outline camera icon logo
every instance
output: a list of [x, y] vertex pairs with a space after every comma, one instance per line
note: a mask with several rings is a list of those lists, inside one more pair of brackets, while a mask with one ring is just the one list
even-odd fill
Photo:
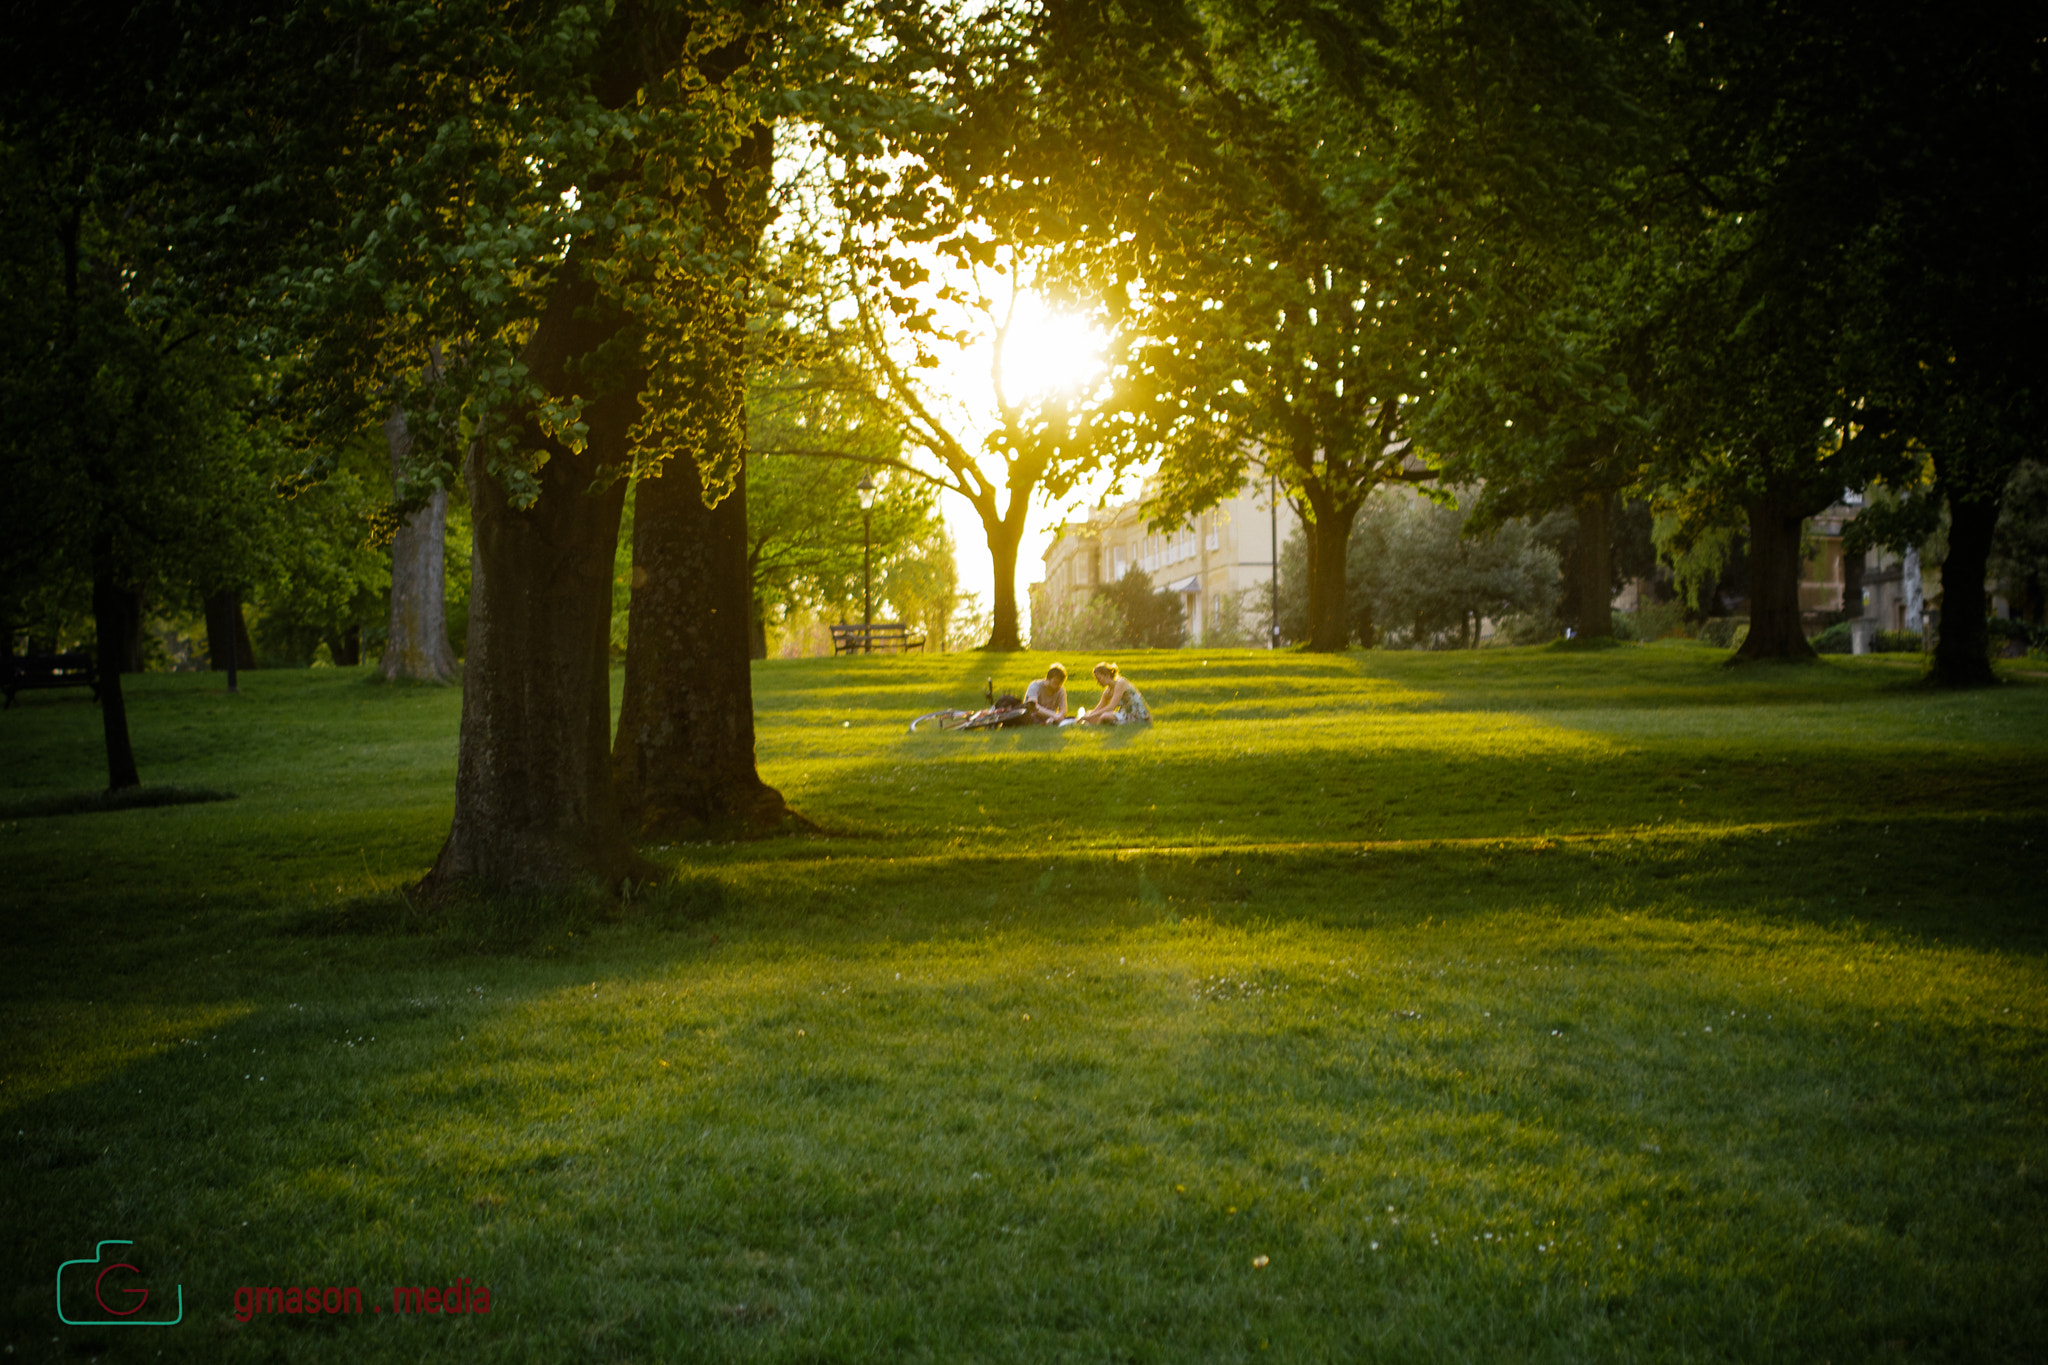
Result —
[[[93, 1259], [74, 1259], [59, 1264], [56, 1277], [56, 1300], [59, 1320], [69, 1326], [171, 1326], [183, 1321], [182, 1285], [176, 1286], [176, 1316], [168, 1319], [143, 1316], [152, 1292], [140, 1284], [141, 1272], [134, 1264], [110, 1257], [107, 1248], [132, 1246], [132, 1241], [111, 1239], [98, 1242]], [[72, 1316], [67, 1306], [86, 1316]], [[71, 1294], [67, 1297], [67, 1271]]]

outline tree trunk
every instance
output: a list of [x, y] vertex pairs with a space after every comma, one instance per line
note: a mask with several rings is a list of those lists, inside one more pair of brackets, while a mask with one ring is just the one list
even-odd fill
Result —
[[984, 520], [984, 524], [993, 561], [992, 620], [991, 635], [985, 647], [990, 650], [1008, 652], [1022, 650], [1015, 581], [1022, 526]]
[[1305, 647], [1312, 652], [1340, 652], [1348, 646], [1352, 623], [1348, 605], [1348, 544], [1358, 504], [1346, 506], [1308, 490], [1309, 515], [1303, 519], [1307, 550], [1309, 638]]
[[139, 615], [139, 597], [132, 591], [118, 587], [105, 569], [95, 573], [93, 592], [96, 644], [96, 660], [110, 792], [135, 787], [141, 784], [130, 736], [121, 677], [130, 662], [127, 658]]
[[205, 613], [210, 671], [229, 672], [231, 649], [236, 670], [254, 668], [253, 648], [246, 621], [242, 615], [239, 590], [227, 589], [207, 597], [205, 604]]
[[1947, 555], [1942, 566], [1942, 605], [1932, 676], [1947, 687], [1985, 686], [1998, 680], [1989, 659], [1988, 606], [1985, 572], [2000, 511], [2001, 497], [1963, 498], [1948, 496], [1950, 519]]
[[[380, 672], [386, 680], [437, 683], [455, 682], [459, 672], [447, 634], [444, 555], [447, 491], [438, 487], [426, 504], [402, 524], [393, 539], [389, 633], [381, 661]], [[395, 407], [384, 424], [395, 486], [403, 479], [413, 443], [406, 414]]]
[[750, 663], [754, 602], [747, 552], [744, 474], [718, 507], [706, 509], [697, 462], [681, 453], [666, 461], [659, 476], [639, 483], [635, 497], [633, 568], [623, 702], [610, 766], [626, 826], [645, 836], [698, 834], [721, 827], [759, 833], [778, 828], [792, 815], [779, 792], [761, 781], [756, 766]]
[[1865, 615], [1863, 601], [1863, 581], [1866, 565], [1866, 551], [1851, 552], [1843, 550], [1843, 594], [1841, 608], [1845, 619], [1860, 619]]
[[[575, 454], [528, 423], [521, 434], [524, 448], [546, 452], [538, 497], [529, 508], [514, 507], [477, 446], [470, 452], [466, 471], [474, 523], [471, 597], [454, 812], [450, 833], [425, 887], [436, 891], [465, 880], [490, 885], [561, 885], [592, 876], [611, 881], [633, 869], [632, 853], [617, 819], [609, 772], [609, 630], [613, 566], [625, 490], [619, 482], [591, 492], [600, 469], [623, 461], [640, 384], [630, 378], [585, 403], [586, 450]], [[579, 380], [571, 375], [619, 330], [616, 321], [593, 317], [596, 289], [571, 277], [556, 284], [532, 340], [521, 354], [532, 380], [555, 394], [574, 392]]]
[[1606, 489], [1582, 495], [1573, 502], [1578, 536], [1573, 558], [1572, 611], [1574, 627], [1578, 638], [1612, 637], [1613, 563], [1612, 547], [1613, 493]]
[[359, 624], [350, 624], [337, 634], [329, 635], [326, 640], [332, 661], [337, 667], [352, 667], [361, 663], [361, 630]]
[[1774, 491], [1746, 503], [1749, 523], [1750, 620], [1748, 636], [1733, 658], [1737, 660], [1811, 660], [1818, 657], [1804, 634], [1798, 597], [1802, 571], [1801, 541], [1805, 518], [1827, 506]]

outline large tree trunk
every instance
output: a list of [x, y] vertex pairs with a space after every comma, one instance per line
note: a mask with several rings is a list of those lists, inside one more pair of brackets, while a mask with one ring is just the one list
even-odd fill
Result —
[[1985, 686], [1997, 680], [1989, 658], [1988, 609], [1985, 574], [2002, 497], [1960, 498], [1951, 493], [1948, 498], [1950, 517], [1947, 555], [1942, 566], [1942, 601], [1932, 677], [1950, 687]]
[[791, 815], [779, 792], [763, 783], [756, 768], [750, 662], [753, 600], [747, 553], [744, 475], [716, 508], [706, 508], [697, 462], [686, 454], [668, 458], [659, 477], [639, 483], [635, 497], [632, 589], [623, 700], [611, 763], [626, 826], [645, 835], [691, 835], [721, 828], [757, 832], [779, 828]]
[[1570, 610], [1577, 637], [1611, 637], [1613, 633], [1612, 609], [1613, 589], [1613, 493], [1603, 490], [1584, 494], [1573, 502], [1577, 531]]
[[140, 781], [130, 736], [121, 677], [128, 668], [133, 636], [139, 619], [139, 595], [117, 585], [104, 568], [94, 574], [93, 599], [96, 641], [96, 660], [110, 792], [138, 786]]
[[[612, 881], [635, 866], [616, 814], [609, 769], [609, 629], [613, 566], [625, 490], [617, 481], [593, 493], [600, 469], [623, 461], [640, 384], [628, 377], [586, 402], [587, 446], [574, 453], [527, 423], [521, 442], [546, 454], [538, 497], [529, 508], [514, 507], [477, 446], [472, 448], [466, 470], [474, 522], [471, 596], [454, 814], [449, 837], [425, 885], [432, 891], [466, 880], [489, 885], [562, 885], [588, 876]], [[617, 321], [590, 316], [598, 297], [591, 284], [572, 278], [556, 283], [534, 337], [521, 355], [534, 382], [557, 394], [573, 393], [584, 380], [575, 372], [617, 332]]]
[[1771, 491], [1746, 503], [1749, 523], [1750, 621], [1748, 636], [1733, 658], [1743, 661], [1768, 659], [1810, 660], [1818, 657], [1804, 634], [1798, 595], [1803, 567], [1801, 544], [1805, 519], [1826, 506], [1828, 501]]
[[1308, 594], [1308, 650], [1318, 652], [1342, 652], [1349, 644], [1353, 620], [1348, 608], [1348, 546], [1358, 502], [1343, 503], [1310, 489], [1306, 491], [1309, 515], [1303, 518], [1307, 552]]
[[226, 589], [208, 596], [204, 603], [210, 671], [230, 672], [231, 657], [235, 670], [254, 668], [253, 648], [246, 621], [242, 614], [239, 590]]
[[[381, 661], [381, 674], [386, 680], [443, 683], [455, 681], [459, 673], [447, 634], [444, 555], [447, 491], [438, 487], [426, 504], [403, 523], [393, 539], [389, 633]], [[392, 464], [394, 486], [403, 480], [413, 441], [406, 414], [395, 407], [383, 425]]]
[[985, 648], [996, 651], [1017, 651], [1022, 649], [1015, 580], [1022, 530], [1021, 522], [1013, 527], [1007, 521], [993, 522], [985, 520], [984, 525], [993, 562], [992, 617], [991, 635]]

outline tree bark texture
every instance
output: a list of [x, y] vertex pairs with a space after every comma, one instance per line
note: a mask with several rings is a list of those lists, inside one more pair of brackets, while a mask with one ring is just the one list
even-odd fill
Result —
[[[393, 538], [389, 632], [379, 668], [384, 679], [445, 684], [457, 680], [459, 670], [447, 635], [444, 552], [448, 492], [438, 487], [425, 505], [402, 524]], [[405, 412], [395, 407], [384, 423], [395, 485], [403, 478], [413, 442]]]
[[253, 647], [246, 621], [242, 613], [239, 592], [233, 588], [210, 595], [204, 602], [210, 671], [227, 672], [232, 649], [235, 669], [245, 670], [254, 668]]
[[1015, 583], [1022, 528], [1021, 517], [1015, 526], [1007, 520], [984, 522], [993, 563], [992, 615], [991, 632], [986, 648], [995, 651], [1017, 651], [1023, 648]]
[[1841, 606], [1845, 619], [1859, 619], [1864, 616], [1863, 583], [1866, 565], [1866, 551], [1852, 552], [1845, 550], [1843, 554], [1843, 596]]
[[1583, 638], [1613, 636], [1612, 604], [1613, 596], [1613, 493], [1604, 490], [1582, 494], [1573, 502], [1578, 536], [1574, 554], [1571, 611], [1576, 635]]
[[139, 786], [140, 780], [131, 741], [121, 677], [129, 668], [132, 638], [139, 622], [139, 595], [119, 586], [105, 570], [95, 574], [93, 589], [97, 668], [110, 792]]
[[1733, 658], [1743, 661], [1768, 659], [1810, 660], [1818, 657], [1806, 637], [1801, 618], [1799, 590], [1803, 567], [1801, 544], [1805, 519], [1828, 504], [1772, 490], [1746, 503], [1749, 523], [1750, 622], [1748, 636]]
[[1942, 566], [1942, 600], [1932, 676], [1940, 683], [1954, 687], [1986, 686], [1998, 680], [1989, 658], [1987, 564], [2000, 511], [2001, 496], [1963, 498], [1949, 495], [1950, 520], [1947, 555]]
[[[637, 407], [638, 386], [628, 381], [590, 399], [583, 410], [589, 432], [585, 451], [574, 453], [529, 425], [521, 437], [527, 448], [547, 450], [538, 497], [529, 508], [514, 507], [477, 447], [470, 452], [466, 472], [474, 521], [471, 599], [454, 813], [449, 837], [425, 885], [434, 890], [462, 881], [500, 886], [565, 884], [589, 876], [611, 881], [633, 869], [632, 853], [618, 822], [609, 771], [609, 630], [613, 564], [623, 504], [622, 483], [591, 491], [600, 466], [619, 463]], [[523, 358], [533, 379], [557, 394], [575, 391], [577, 365], [616, 333], [617, 323], [590, 317], [597, 291], [573, 277], [557, 284]]]
[[1309, 637], [1305, 648], [1315, 652], [1341, 652], [1349, 645], [1353, 619], [1348, 608], [1348, 544], [1359, 502], [1346, 503], [1321, 495], [1313, 488], [1306, 490], [1309, 515], [1302, 518], [1307, 552]]
[[687, 456], [672, 456], [658, 477], [639, 483], [635, 496], [633, 570], [623, 699], [612, 759], [614, 784], [627, 827], [645, 836], [699, 834], [716, 828], [762, 833], [779, 827], [791, 815], [779, 792], [763, 783], [756, 768], [750, 662], [753, 604], [747, 549], [744, 475], [716, 508], [705, 508], [697, 463]]

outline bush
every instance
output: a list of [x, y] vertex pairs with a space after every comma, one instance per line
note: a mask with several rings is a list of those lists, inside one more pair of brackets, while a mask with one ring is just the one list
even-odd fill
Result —
[[1874, 653], [1922, 653], [1922, 637], [1920, 632], [1903, 630], [1880, 630], [1875, 634]]
[[1119, 581], [1096, 590], [1097, 597], [1115, 607], [1126, 625], [1125, 638], [1118, 643], [1130, 646], [1175, 649], [1186, 644], [1186, 612], [1180, 595], [1165, 589], [1154, 589], [1148, 574], [1133, 564]]
[[1748, 633], [1748, 617], [1723, 617], [1708, 620], [1699, 627], [1697, 638], [1701, 641], [1719, 648], [1739, 648]]
[[1131, 643], [1128, 626], [1121, 608], [1113, 601], [1099, 593], [1062, 597], [1047, 604], [1043, 595], [1034, 592], [1031, 648], [1044, 651], [1107, 650], [1119, 648]]
[[2036, 630], [2024, 622], [2005, 618], [1993, 617], [1987, 621], [1989, 652], [1993, 658], [2015, 658], [2025, 656], [2031, 647], [2039, 643], [2048, 644], [2048, 630]]
[[1853, 647], [1851, 622], [1843, 621], [1830, 626], [1809, 642], [1816, 652], [1822, 654], [1851, 654]]
[[1491, 644], [1520, 646], [1545, 644], [1559, 637], [1562, 629], [1555, 616], [1547, 612], [1537, 613], [1510, 613], [1499, 620]]
[[1649, 604], [1630, 612], [1616, 611], [1612, 613], [1612, 631], [1617, 640], [1647, 642], [1685, 633], [1683, 604], [1673, 601]]

